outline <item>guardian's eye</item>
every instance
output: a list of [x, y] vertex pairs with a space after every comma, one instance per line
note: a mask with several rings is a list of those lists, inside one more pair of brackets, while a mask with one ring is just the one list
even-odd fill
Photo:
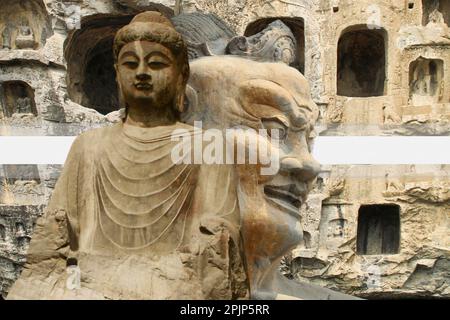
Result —
[[284, 122], [277, 118], [272, 118], [268, 119], [261, 119], [264, 128], [267, 129], [267, 134], [272, 138], [282, 141], [286, 139], [288, 131], [288, 127]]

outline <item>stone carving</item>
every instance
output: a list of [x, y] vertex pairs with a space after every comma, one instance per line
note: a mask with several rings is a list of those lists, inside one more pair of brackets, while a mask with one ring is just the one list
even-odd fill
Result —
[[405, 188], [404, 184], [400, 182], [400, 180], [393, 177], [394, 173], [388, 170], [385, 175], [385, 191], [383, 192], [383, 196], [388, 197], [390, 197], [400, 195], [404, 193], [405, 189]]
[[35, 50], [44, 45], [46, 41], [53, 33], [51, 21], [47, 11], [43, 0], [23, 0], [19, 1], [13, 0], [2, 0], [2, 9], [0, 13], [0, 33], [2, 38], [0, 41], [0, 49], [26, 49]]
[[17, 35], [15, 42], [17, 50], [18, 49], [33, 49], [39, 44], [34, 40], [34, 35], [32, 30], [27, 22], [23, 22], [21, 26], [19, 26], [19, 30], [18, 37]]
[[330, 196], [337, 196], [341, 195], [345, 188], [345, 179], [343, 176], [339, 176], [332, 179], [330, 179], [328, 184], [327, 185], [328, 192]]
[[[303, 234], [298, 219], [298, 211], [311, 188], [319, 167], [308, 151], [314, 123], [318, 116], [318, 110], [311, 98], [307, 81], [297, 70], [280, 63], [267, 64], [234, 57], [207, 57], [193, 62], [190, 85], [184, 94], [188, 71], [187, 48], [170, 22], [160, 14], [147, 12], [137, 15], [132, 22], [117, 33], [114, 43], [114, 54], [121, 101], [126, 111], [126, 119], [110, 127], [90, 131], [78, 137], [73, 145], [46, 212], [37, 224], [24, 271], [9, 293], [9, 298], [163, 298], [167, 299], [186, 298], [234, 299], [239, 298], [350, 298], [330, 290], [289, 281], [278, 272], [282, 256], [298, 244]], [[261, 135], [280, 158], [280, 171], [276, 175], [264, 176], [259, 170], [265, 164], [261, 162], [251, 165], [204, 165], [190, 164], [185, 157], [175, 164], [171, 154], [177, 143], [173, 137], [196, 139], [198, 132], [191, 122], [204, 119], [204, 129], [242, 126], [253, 129], [278, 129], [282, 134], [270, 138], [283, 142], [283, 146]], [[80, 286], [66, 286], [75, 273], [65, 271], [68, 261], [75, 262], [83, 275]], [[187, 124], [179, 123], [181, 111]], [[231, 97], [238, 103], [229, 104]], [[240, 78], [234, 79], [239, 69]]]
[[79, 29], [81, 28], [81, 8], [79, 4], [75, 3], [66, 3], [68, 4], [63, 4], [65, 17], [64, 18], [66, 25], [66, 26], [68, 30]]
[[183, 36], [188, 48], [189, 59], [191, 60], [205, 56], [217, 55], [221, 55], [225, 54], [226, 47], [229, 41], [236, 35], [231, 28], [214, 14], [196, 13], [186, 13], [175, 16], [171, 19], [176, 29]]
[[17, 101], [17, 113], [33, 113], [32, 110], [31, 100], [29, 97], [26, 97], [22, 98], [18, 98]]
[[[206, 57], [195, 61], [191, 65], [191, 77], [188, 85], [187, 96], [189, 102], [184, 119], [188, 124], [199, 118], [204, 119], [203, 128], [223, 129], [237, 127], [258, 130], [264, 128], [278, 128], [287, 134], [282, 136], [283, 147], [274, 147], [273, 151], [280, 155], [280, 171], [274, 176], [264, 176], [259, 173], [257, 165], [238, 165], [238, 195], [242, 221], [241, 230], [244, 251], [252, 298], [272, 298], [335, 299], [345, 299], [350, 297], [318, 287], [292, 281], [282, 277], [278, 270], [282, 257], [301, 242], [303, 233], [299, 220], [299, 208], [305, 200], [319, 169], [318, 165], [307, 151], [308, 138], [312, 133], [312, 127], [318, 116], [318, 107], [312, 102], [307, 80], [295, 69], [279, 63], [263, 63], [238, 57]], [[220, 99], [216, 96], [220, 91]]]
[[[178, 114], [183, 108], [184, 91], [189, 72], [187, 49], [168, 19], [155, 12], [146, 12], [136, 16], [131, 23], [117, 33], [114, 44], [116, 67], [122, 103], [126, 109], [126, 120], [111, 127], [90, 131], [78, 137], [74, 143], [45, 214], [37, 223], [24, 271], [10, 291], [8, 298], [15, 299], [25, 298], [68, 299], [73, 298], [96, 299], [147, 299], [206, 298], [217, 299], [246, 298], [248, 290], [239, 248], [239, 214], [232, 168], [228, 166], [210, 167], [187, 164], [175, 164], [171, 158], [171, 151], [177, 143], [170, 139], [173, 131], [182, 129], [192, 136], [194, 127], [177, 122]], [[72, 274], [65, 271], [68, 261], [76, 262], [84, 277], [79, 288], [65, 285]], [[222, 185], [211, 189], [207, 181], [221, 181]]]
[[329, 122], [333, 124], [338, 124], [342, 122], [344, 115], [344, 109], [343, 102], [340, 100], [336, 101], [336, 97], [330, 97], [328, 107], [327, 105], [326, 117]]
[[387, 125], [396, 124], [400, 124], [402, 121], [400, 117], [395, 111], [390, 103], [386, 102], [383, 104], [382, 111], [383, 109], [383, 124]]
[[296, 48], [297, 46], [295, 38], [291, 30], [280, 20], [276, 20], [270, 24], [262, 31], [250, 37], [239, 36], [232, 39], [227, 47], [227, 53], [235, 55], [258, 57], [267, 61], [278, 61], [283, 62], [289, 65], [295, 61], [296, 57]]
[[344, 237], [346, 226], [347, 223], [348, 225], [348, 221], [345, 219], [334, 219], [329, 222], [328, 231], [328, 235], [327, 235], [329, 238]]
[[0, 92], [0, 100], [2, 100], [2, 105], [4, 114], [8, 117], [12, 117], [16, 114], [20, 114], [22, 116], [25, 114], [36, 114], [36, 109], [34, 104], [33, 95], [33, 90], [27, 83], [21, 82], [11, 81], [13, 82], [6, 82], [2, 84]]
[[428, 14], [428, 22], [427, 27], [432, 26], [438, 25], [441, 26], [445, 26], [445, 22], [443, 14], [439, 11], [440, 1], [441, 0], [433, 0], [427, 5], [429, 5], [431, 9]]
[[450, 200], [450, 196], [449, 185], [447, 182], [442, 184], [418, 184], [408, 187], [404, 192], [404, 194], [414, 199], [426, 202], [435, 203], [448, 203]]
[[[381, 0], [359, 1], [296, 1], [298, 5], [288, 5], [278, 2], [261, 6], [260, 1], [217, 1], [195, 0], [195, 11], [214, 13], [234, 30], [225, 45], [236, 35], [255, 34], [267, 26], [267, 22], [279, 17], [295, 34], [298, 46], [297, 53], [300, 62], [303, 50], [306, 61], [305, 75], [310, 82], [316, 103], [326, 106], [330, 96], [345, 102], [346, 112], [340, 126], [329, 125], [325, 135], [448, 135], [450, 131], [449, 49], [450, 39], [449, 29], [442, 24], [430, 24], [429, 14], [436, 6], [430, 1], [390, 1]], [[193, 7], [186, 1], [158, 1], [124, 0], [112, 1], [2, 0], [0, 14], [0, 48], [15, 49], [19, 27], [24, 19], [29, 22], [40, 50], [0, 50], [0, 82], [20, 80], [29, 84], [34, 91], [29, 95], [38, 117], [27, 118], [25, 114], [17, 114], [17, 98], [25, 96], [7, 93], [2, 97], [1, 124], [0, 135], [76, 135], [88, 129], [105, 125], [105, 116], [94, 106], [76, 98], [85, 94], [84, 88], [85, 71], [88, 63], [104, 62], [104, 57], [111, 52], [113, 34], [131, 19], [130, 15], [150, 6], [168, 16], [187, 11], [186, 6]], [[449, 259], [448, 204], [445, 194], [440, 195], [448, 186], [420, 184], [420, 189], [411, 190], [411, 197], [404, 194], [387, 198], [382, 195], [386, 190], [384, 169], [372, 180], [372, 168], [364, 165], [356, 177], [352, 175], [346, 182], [345, 198], [326, 199], [323, 208], [319, 200], [307, 210], [315, 219], [328, 222], [326, 211], [331, 207], [333, 214], [340, 205], [350, 228], [349, 233], [330, 250], [325, 242], [326, 226], [323, 230], [311, 225], [303, 226], [305, 243], [310, 233], [313, 251], [320, 239], [325, 243], [317, 254], [325, 263], [324, 274], [308, 279], [300, 269], [296, 278], [370, 298], [416, 297], [450, 297], [450, 291], [444, 263], [441, 273], [429, 269], [414, 271], [415, 260], [432, 258], [436, 260], [443, 256]], [[384, 96], [347, 98], [336, 96], [336, 60], [340, 31], [355, 30], [360, 25], [367, 26], [368, 4], [378, 6], [383, 12], [382, 20], [385, 34], [386, 78]], [[387, 202], [401, 205], [401, 255], [384, 258], [382, 284], [379, 290], [368, 293], [363, 282], [363, 274], [356, 263], [367, 257], [355, 255], [355, 243], [358, 208], [362, 204]], [[47, 204], [47, 198], [40, 199], [34, 193], [44, 191], [19, 181], [6, 187], [0, 193], [0, 203], [12, 205], [0, 208], [0, 223], [5, 226], [7, 243], [0, 248], [0, 291], [5, 294], [18, 275], [18, 269], [24, 262], [25, 249], [18, 247], [14, 233], [15, 221], [3, 217], [26, 215], [23, 220], [31, 221], [27, 209], [36, 204]], [[419, 107], [412, 102], [407, 105], [411, 78], [408, 70], [412, 61], [416, 61], [419, 57], [443, 61], [442, 78], [438, 83], [438, 93]], [[61, 2], [81, 5], [83, 17], [83, 29], [68, 33], [64, 21], [65, 13]], [[110, 92], [116, 89], [112, 53], [109, 73], [93, 72], [91, 76], [100, 82], [110, 78], [112, 84], [102, 87], [86, 83], [86, 93], [104, 91], [106, 97], [114, 96]], [[400, 125], [384, 125], [382, 103], [388, 101], [404, 122]], [[440, 0], [438, 9], [449, 25], [449, 1]], [[208, 33], [200, 22], [191, 26], [189, 33]], [[93, 32], [73, 42], [71, 37], [87, 28]], [[329, 195], [324, 187], [316, 196], [322, 200]], [[46, 166], [38, 166], [43, 179], [48, 173]], [[362, 64], [361, 75], [369, 75], [367, 64]], [[399, 179], [409, 189], [418, 185]], [[303, 258], [302, 266], [306, 268], [314, 263]], [[399, 174], [389, 174], [389, 180], [397, 180]], [[89, 60], [92, 54], [103, 53], [95, 60]], [[208, 49], [214, 54], [214, 47], [208, 39]], [[97, 103], [110, 113], [107, 103]], [[299, 20], [298, 29], [292, 24], [293, 19]], [[421, 200], [420, 197], [439, 200], [435, 202]], [[410, 283], [403, 285], [409, 276], [415, 279]], [[171, 10], [175, 2], [183, 8]], [[70, 48], [85, 47], [83, 52]], [[110, 121], [120, 121], [122, 117], [118, 116]], [[98, 45], [111, 40], [108, 46]], [[323, 129], [326, 124], [320, 123], [318, 128]], [[364, 51], [363, 55], [370, 55], [370, 51]], [[308, 217], [302, 213], [302, 221]], [[18, 252], [12, 258], [10, 252]], [[332, 172], [341, 170], [333, 167]], [[366, 31], [376, 33], [376, 29]], [[77, 90], [70, 92], [72, 86]], [[59, 176], [59, 170], [53, 179]]]
[[2, 33], [2, 43], [3, 49], [11, 49], [11, 29], [8, 24], [7, 24]]
[[410, 103], [413, 105], [424, 105], [436, 103], [442, 97], [441, 93], [444, 73], [442, 60], [436, 59], [426, 59], [421, 57], [410, 64]]

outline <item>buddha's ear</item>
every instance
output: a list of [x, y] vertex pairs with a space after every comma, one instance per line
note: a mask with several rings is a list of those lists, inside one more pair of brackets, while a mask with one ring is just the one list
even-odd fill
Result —
[[186, 103], [185, 97], [185, 93], [186, 85], [184, 80], [182, 76], [181, 75], [178, 79], [177, 84], [175, 101], [174, 102], [174, 106], [177, 111], [181, 113], [185, 112], [185, 101]]
[[119, 108], [121, 108], [126, 109], [126, 105], [124, 95], [123, 97], [123, 92], [121, 84], [119, 77], [118, 68], [117, 64], [114, 64], [114, 67], [116, 71], [116, 79], [118, 94], [119, 104]]
[[185, 93], [183, 96], [183, 110], [184, 111], [180, 112], [182, 121], [188, 123], [189, 123], [195, 120], [198, 120], [200, 116], [200, 112], [198, 104], [198, 96], [196, 91], [193, 87], [188, 84], [185, 89]]

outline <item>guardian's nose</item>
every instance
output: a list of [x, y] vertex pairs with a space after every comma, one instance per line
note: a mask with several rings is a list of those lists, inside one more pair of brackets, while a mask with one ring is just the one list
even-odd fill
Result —
[[286, 157], [281, 160], [281, 170], [289, 173], [294, 176], [298, 179], [304, 182], [309, 182], [316, 178], [320, 171], [321, 167], [320, 164], [310, 155], [308, 155], [300, 158], [296, 157]]

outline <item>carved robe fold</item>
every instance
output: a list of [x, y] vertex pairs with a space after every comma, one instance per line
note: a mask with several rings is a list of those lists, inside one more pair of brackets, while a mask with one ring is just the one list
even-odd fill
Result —
[[[207, 298], [220, 299], [242, 298], [247, 296], [247, 286], [239, 250], [239, 214], [236, 192], [236, 178], [232, 166], [204, 166], [174, 162], [170, 154], [179, 141], [172, 141], [171, 136], [175, 129], [183, 129], [194, 137], [193, 127], [183, 124], [144, 129], [119, 123], [111, 127], [94, 130], [84, 133], [75, 140], [46, 211], [38, 221], [28, 253], [27, 262], [19, 279], [10, 290], [8, 299], [203, 299]], [[73, 288], [73, 283], [78, 271], [81, 276], [79, 288]], [[67, 268], [67, 264], [77, 264], [75, 268]]]

